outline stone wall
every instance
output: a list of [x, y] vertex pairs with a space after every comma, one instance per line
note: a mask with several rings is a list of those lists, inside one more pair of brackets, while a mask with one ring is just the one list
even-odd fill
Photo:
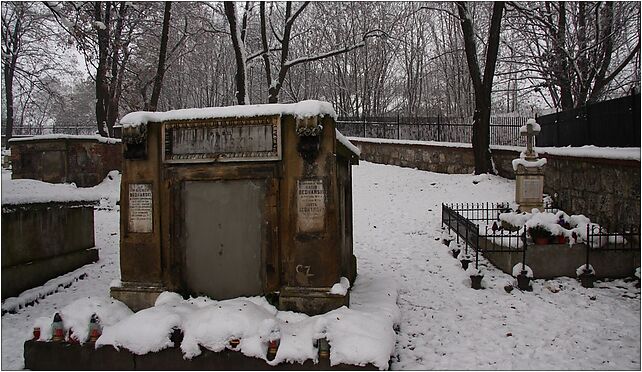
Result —
[[[583, 214], [599, 224], [612, 226], [625, 224], [639, 226], [640, 222], [640, 160], [611, 159], [548, 154], [544, 152], [539, 156], [547, 158], [544, 192], [554, 197], [559, 206], [570, 214]], [[377, 163], [395, 165], [442, 173], [452, 173], [465, 174], [474, 172], [474, 160], [471, 146], [467, 144], [411, 143], [396, 143], [384, 140], [382, 144], [372, 141], [361, 141], [352, 139], [351, 142], [361, 149], [361, 160]], [[492, 150], [495, 166], [500, 176], [515, 179], [511, 161], [519, 156], [519, 151], [515, 149], [496, 148]], [[514, 195], [506, 195], [507, 201], [514, 201]]]
[[98, 251], [94, 247], [94, 214], [93, 206], [71, 202], [69, 203], [46, 203], [2, 206], [2, 247], [1, 251], [2, 263], [2, 298], [16, 296], [25, 290], [43, 284], [48, 280], [87, 264], [98, 260]]
[[80, 187], [89, 187], [97, 185], [105, 178], [110, 170], [122, 170], [122, 150], [121, 143], [112, 140], [109, 142], [101, 141], [91, 136], [72, 136], [60, 137], [36, 136], [25, 139], [19, 139], [11, 140], [11, 151], [12, 179], [18, 179], [29, 178], [54, 183], [74, 183]]

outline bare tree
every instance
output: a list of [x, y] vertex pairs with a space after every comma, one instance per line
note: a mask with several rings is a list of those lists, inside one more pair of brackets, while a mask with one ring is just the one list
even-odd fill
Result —
[[73, 39], [78, 48], [83, 54], [88, 71], [95, 81], [96, 87], [96, 102], [95, 106], [97, 127], [99, 133], [104, 136], [111, 136], [113, 132], [113, 127], [119, 116], [119, 109], [127, 67], [132, 51], [130, 46], [141, 24], [145, 19], [145, 13], [151, 5], [143, 3], [138, 4], [122, 2], [99, 2], [74, 3], [70, 2], [56, 3], [46, 3], [58, 22]]
[[510, 26], [514, 33], [525, 43], [511, 59], [511, 63], [520, 71], [535, 81], [533, 89], [539, 91], [544, 88], [551, 100], [551, 106], [563, 109], [569, 109], [600, 100], [608, 96], [611, 91], [627, 89], [633, 83], [639, 86], [636, 76], [635, 60], [639, 60], [640, 50], [640, 4], [636, 2], [547, 2], [523, 3], [509, 2], [511, 8], [515, 9], [518, 16], [512, 18]]
[[152, 111], [156, 111], [157, 109], [159, 99], [165, 70], [165, 66], [167, 51], [168, 38], [171, 14], [171, 1], [166, 1], [165, 4], [163, 22], [161, 39], [160, 43], [157, 70], [154, 80], [154, 84], [150, 103], [146, 110]]
[[472, 140], [475, 168], [475, 174], [490, 173], [495, 173], [492, 164], [490, 148], [490, 128], [491, 96], [496, 63], [498, 54], [502, 13], [504, 9], [504, 2], [493, 2], [492, 15], [487, 43], [483, 77], [477, 55], [476, 37], [471, 16], [465, 2], [458, 2], [457, 7], [461, 23], [468, 66], [475, 94], [475, 111], [473, 117], [473, 129]]
[[71, 75], [71, 68], [63, 56], [67, 47], [61, 43], [61, 32], [53, 21], [48, 18], [48, 13], [42, 4], [26, 2], [2, 2], [2, 57], [4, 101], [7, 116], [5, 131], [8, 139], [18, 131], [28, 128], [29, 133], [41, 132], [47, 120], [51, 106], [56, 94], [57, 82], [61, 77]]

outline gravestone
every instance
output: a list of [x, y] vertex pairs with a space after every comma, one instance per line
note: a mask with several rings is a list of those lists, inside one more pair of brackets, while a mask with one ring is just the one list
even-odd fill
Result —
[[317, 101], [305, 101], [294, 104], [255, 105], [183, 110], [155, 113], [131, 113], [121, 120], [124, 157], [121, 190], [121, 286], [111, 288], [112, 295], [135, 310], [151, 306], [162, 291], [169, 290], [192, 296], [205, 295], [215, 299], [260, 295], [278, 296], [279, 309], [317, 314], [349, 304], [349, 295], [330, 294], [330, 289], [343, 276], [353, 282], [356, 275], [356, 262], [352, 252], [352, 218], [351, 165], [358, 164], [358, 151], [335, 130], [334, 112], [330, 104]]
[[535, 136], [540, 132], [540, 127], [534, 119], [529, 119], [526, 124], [520, 128], [520, 134], [527, 137], [527, 147], [526, 151], [521, 153], [519, 159], [514, 159], [512, 163], [516, 176], [516, 185], [515, 202], [518, 204], [521, 211], [530, 212], [535, 208], [544, 211], [543, 197], [544, 177], [544, 165], [547, 163], [545, 158], [539, 159], [537, 153], [533, 150]]

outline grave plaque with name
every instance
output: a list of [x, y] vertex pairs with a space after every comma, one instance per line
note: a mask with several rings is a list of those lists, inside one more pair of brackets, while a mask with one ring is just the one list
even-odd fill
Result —
[[241, 119], [236, 118], [182, 122], [172, 122], [164, 125], [164, 161], [169, 163], [188, 162], [204, 162], [219, 161], [223, 162], [240, 161], [275, 161], [281, 159], [280, 132], [280, 125], [276, 117]]
[[297, 212], [298, 216], [297, 223], [298, 231], [306, 233], [319, 232], [324, 231], [325, 209], [325, 193], [322, 179], [314, 179], [310, 180], [297, 180]]
[[153, 221], [152, 206], [152, 189], [151, 184], [129, 184], [128, 201], [129, 204], [128, 231], [140, 233], [147, 233], [152, 232]]
[[357, 151], [335, 130], [334, 111], [327, 102], [307, 101], [294, 104], [279, 104], [183, 110], [160, 113], [132, 113], [122, 118], [124, 151], [132, 155], [123, 160], [121, 196], [121, 285], [111, 289], [112, 296], [124, 302], [134, 310], [152, 306], [157, 296], [167, 290], [194, 296], [206, 295], [217, 300], [244, 296], [274, 295], [280, 309], [318, 314], [349, 304], [349, 294], [333, 294], [330, 290], [343, 276], [353, 282], [356, 276], [356, 261], [352, 249], [352, 180], [351, 165], [358, 164]]
[[543, 193], [543, 179], [539, 178], [525, 178], [523, 181], [522, 196], [521, 200], [530, 199], [539, 200]]

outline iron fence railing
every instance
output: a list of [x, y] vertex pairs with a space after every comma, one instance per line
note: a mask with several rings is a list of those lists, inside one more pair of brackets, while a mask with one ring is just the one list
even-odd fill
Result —
[[[522, 252], [522, 263], [526, 266], [526, 251], [534, 244], [526, 226], [520, 227], [510, 227], [502, 226], [499, 218], [499, 214], [513, 211], [508, 203], [487, 203], [442, 203], [442, 226], [447, 226], [450, 232], [455, 232], [457, 243], [463, 242], [466, 255], [469, 248], [475, 250], [475, 267], [478, 268], [479, 254], [498, 252]], [[612, 229], [608, 227], [600, 227], [595, 224], [587, 224], [586, 237], [584, 241], [586, 248], [586, 265], [590, 262], [591, 251], [597, 250], [606, 251], [625, 251], [640, 250], [640, 228], [636, 226], [619, 226]], [[556, 213], [561, 210], [550, 205], [545, 208], [545, 212]]]
[[[404, 140], [410, 140], [448, 142], [470, 143], [472, 138], [472, 119], [460, 117], [433, 116], [432, 117], [338, 117], [337, 122], [337, 127], [342, 134], [351, 137], [378, 138]], [[527, 117], [491, 117], [490, 130], [490, 141], [492, 145], [503, 145], [526, 146], [526, 138], [520, 135], [519, 128], [527, 122]]]

